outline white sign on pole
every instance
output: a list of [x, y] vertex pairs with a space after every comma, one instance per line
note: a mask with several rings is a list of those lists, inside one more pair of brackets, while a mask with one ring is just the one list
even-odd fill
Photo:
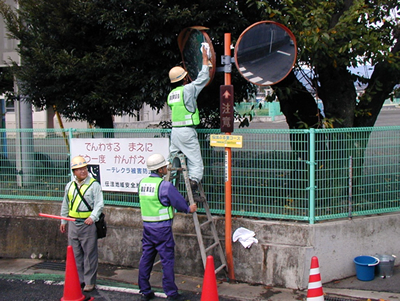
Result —
[[161, 153], [168, 161], [169, 151], [169, 138], [107, 138], [103, 139], [99, 138], [90, 139], [80, 138], [71, 138], [71, 158], [77, 156], [81, 156], [85, 158], [88, 164], [89, 171], [101, 184], [103, 191], [138, 192], [138, 186], [141, 179], [149, 175], [150, 171], [147, 168], [146, 161], [149, 156], [156, 153]]

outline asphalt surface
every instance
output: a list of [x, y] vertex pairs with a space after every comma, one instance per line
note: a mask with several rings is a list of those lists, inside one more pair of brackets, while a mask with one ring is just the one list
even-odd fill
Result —
[[[56, 262], [34, 259], [14, 259], [0, 258], [0, 301], [28, 300], [33, 301], [47, 301], [64, 299], [64, 301], [76, 301], [67, 298], [71, 297], [71, 291], [81, 296], [87, 297], [86, 300], [116, 301], [137, 300], [141, 298], [137, 284], [137, 269], [103, 264], [99, 264], [98, 279], [95, 291], [81, 294], [80, 287], [65, 286], [65, 262]], [[307, 300], [307, 290], [296, 290], [245, 283], [228, 283], [224, 278], [216, 277], [216, 291], [210, 284], [214, 280], [202, 281], [205, 279], [180, 275], [176, 275], [176, 283], [185, 300], [190, 301], [201, 301], [203, 290], [212, 291], [214, 296], [221, 301], [244, 301], [248, 300], [287, 301]], [[400, 301], [400, 267], [394, 266], [392, 277], [382, 278], [378, 275], [371, 281], [360, 281], [355, 276], [327, 283], [322, 285], [326, 301], [349, 301], [353, 300], [366, 301]], [[155, 301], [166, 300], [166, 296], [162, 290], [162, 272], [153, 272], [150, 280], [156, 295]], [[321, 275], [323, 280], [323, 267], [320, 267]], [[72, 275], [67, 277], [78, 277]]]

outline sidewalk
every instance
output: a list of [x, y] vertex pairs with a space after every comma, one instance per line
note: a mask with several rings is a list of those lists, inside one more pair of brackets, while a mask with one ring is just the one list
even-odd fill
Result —
[[[365, 282], [357, 280], [355, 276], [323, 285], [323, 290], [325, 294], [325, 300], [367, 300], [368, 298], [372, 301], [382, 299], [386, 301], [396, 301], [400, 300], [400, 268], [396, 267], [393, 277], [382, 279], [377, 277], [372, 281]], [[218, 295], [233, 300], [259, 300], [282, 301], [293, 301], [306, 300], [307, 291], [303, 291], [265, 286], [261, 285], [252, 285], [245, 283], [230, 283], [217, 279]], [[59, 262], [52, 262], [36, 259], [10, 259], [0, 258], [0, 278], [5, 277], [19, 277], [25, 279], [45, 279], [63, 281], [65, 276], [64, 271], [65, 263]], [[128, 289], [134, 293], [139, 293], [137, 285], [137, 269], [100, 264], [99, 266], [98, 281], [97, 285], [99, 290], [115, 290]], [[201, 278], [176, 275], [176, 282], [179, 289], [185, 291], [201, 294], [203, 279]], [[156, 291], [158, 297], [166, 297], [163, 293], [161, 284], [162, 274], [158, 272], [153, 272], [151, 278], [152, 285]]]

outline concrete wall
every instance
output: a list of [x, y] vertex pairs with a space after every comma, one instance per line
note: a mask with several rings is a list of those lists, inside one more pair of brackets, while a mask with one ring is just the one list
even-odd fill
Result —
[[[313, 225], [295, 222], [256, 220], [245, 218], [234, 218], [232, 222], [232, 232], [241, 226], [254, 231], [259, 242], [246, 249], [238, 242], [233, 243], [234, 271], [236, 280], [245, 282], [299, 289], [307, 289], [310, 265], [312, 256], [318, 256], [322, 283], [355, 275], [354, 257], [359, 255], [392, 254], [400, 257], [400, 228], [400, 214], [388, 214], [378, 216], [362, 217], [331, 222], [323, 222]], [[56, 202], [36, 201], [0, 200], [0, 257], [27, 258], [66, 259], [67, 236], [58, 232], [59, 220], [39, 217], [38, 212], [59, 215], [60, 203]], [[105, 211], [108, 224], [108, 237], [99, 241], [100, 262], [124, 266], [137, 267], [141, 253], [141, 239], [142, 227], [139, 209], [134, 208], [106, 206]], [[174, 231], [176, 243], [176, 273], [192, 276], [203, 276], [204, 272], [191, 215], [177, 214], [174, 221]], [[224, 247], [224, 216], [216, 216], [214, 220]], [[218, 263], [216, 255], [214, 257], [216, 267]], [[160, 270], [159, 265], [154, 268]], [[206, 232], [205, 237], [210, 237]]]

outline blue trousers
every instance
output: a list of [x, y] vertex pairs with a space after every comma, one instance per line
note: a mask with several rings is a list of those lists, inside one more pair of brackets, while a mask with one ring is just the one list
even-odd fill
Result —
[[166, 227], [155, 228], [149, 227], [144, 227], [143, 231], [142, 246], [142, 254], [139, 265], [139, 271], [138, 282], [141, 294], [148, 295], [151, 291], [151, 286], [149, 280], [157, 252], [159, 254], [162, 266], [163, 274], [162, 280], [164, 293], [168, 296], [174, 296], [178, 294], [178, 289], [175, 283], [174, 266], [174, 250], [175, 244], [171, 226]]

